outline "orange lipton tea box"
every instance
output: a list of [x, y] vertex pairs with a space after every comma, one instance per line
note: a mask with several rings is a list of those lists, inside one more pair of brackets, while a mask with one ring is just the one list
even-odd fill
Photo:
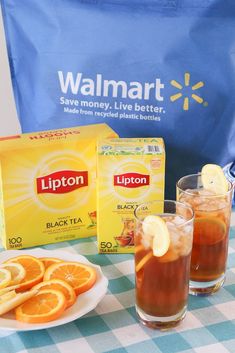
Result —
[[88, 236], [96, 235], [96, 150], [98, 138], [109, 138], [119, 136], [105, 124], [97, 124], [88, 126], [32, 133], [0, 138], [0, 156], [1, 176], [0, 181], [1, 231], [3, 246], [8, 249], [22, 248], [72, 239]]
[[163, 138], [115, 138], [108, 140], [101, 140], [98, 144], [98, 159], [97, 170], [98, 174], [97, 187], [97, 224], [98, 248], [100, 253], [128, 253], [133, 252], [134, 242], [135, 223], [134, 212], [135, 208], [141, 203], [164, 198], [165, 164], [165, 151]]

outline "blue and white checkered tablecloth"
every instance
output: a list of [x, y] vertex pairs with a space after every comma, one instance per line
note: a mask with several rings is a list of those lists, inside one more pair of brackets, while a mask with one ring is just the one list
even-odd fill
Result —
[[202, 298], [190, 296], [187, 316], [183, 322], [176, 328], [166, 331], [159, 331], [146, 328], [137, 321], [134, 305], [135, 298], [134, 287], [134, 271], [133, 256], [118, 254], [103, 255], [97, 254], [96, 237], [44, 246], [45, 249], [61, 249], [84, 255], [92, 262], [101, 266], [102, 270], [109, 280], [108, 292], [95, 309], [83, 317], [75, 321], [61, 326], [43, 330], [24, 332], [0, 331], [0, 353], [74, 353], [78, 352], [85, 353], [101, 353], [105, 352], [114, 353], [175, 353], [179, 352], [190, 353], [235, 353], [235, 215], [233, 213], [229, 247], [228, 267], [225, 285], [220, 291], [212, 296]]

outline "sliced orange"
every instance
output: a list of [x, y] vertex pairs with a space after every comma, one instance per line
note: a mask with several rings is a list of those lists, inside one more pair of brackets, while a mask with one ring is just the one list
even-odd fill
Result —
[[61, 259], [50, 257], [42, 257], [44, 258], [39, 258], [40, 261], [42, 261], [45, 267], [45, 269], [46, 269], [53, 264], [63, 261]]
[[17, 321], [20, 321], [30, 323], [43, 323], [55, 320], [60, 317], [63, 313], [66, 307], [66, 300], [64, 295], [61, 291], [52, 289], [45, 289], [40, 291], [34, 296], [16, 308], [15, 312]]
[[42, 281], [45, 270], [43, 262], [41, 261], [37, 258], [29, 255], [20, 255], [22, 256], [15, 257], [8, 260], [4, 263], [17, 263], [21, 264], [24, 268], [26, 273], [24, 278], [17, 289], [17, 292], [24, 291], [29, 289], [38, 283]]
[[96, 280], [96, 273], [95, 269], [90, 266], [77, 262], [61, 262], [50, 266], [45, 272], [44, 277], [44, 281], [50, 280], [55, 278], [64, 280], [68, 283], [74, 288], [76, 295], [84, 292], [90, 289], [94, 284]]
[[220, 219], [212, 217], [199, 217], [201, 218], [196, 218], [194, 222], [194, 229], [193, 242], [198, 244], [205, 245], [211, 245], [216, 243], [220, 241], [225, 237], [226, 233], [226, 224]]
[[69, 306], [73, 305], [76, 300], [76, 295], [74, 290], [72, 286], [68, 283], [63, 280], [54, 278], [50, 280], [41, 282], [32, 288], [35, 289], [41, 290], [48, 289], [52, 289], [59, 290], [63, 293], [65, 297], [67, 302], [67, 306], [65, 307], [71, 307]]

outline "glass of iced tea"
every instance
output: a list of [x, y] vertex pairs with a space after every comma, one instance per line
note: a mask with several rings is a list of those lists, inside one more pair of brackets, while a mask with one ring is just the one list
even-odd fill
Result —
[[135, 270], [136, 292], [136, 310], [139, 320], [145, 325], [152, 328], [158, 328], [162, 329], [172, 327], [176, 325], [184, 318], [187, 309], [190, 263], [192, 245], [194, 212], [191, 207], [179, 202], [173, 201], [155, 201], [139, 205], [135, 211], [136, 224], [135, 239]]
[[211, 176], [200, 173], [199, 174], [189, 175], [180, 179], [177, 184], [177, 200], [191, 206], [194, 210], [195, 216], [194, 227], [193, 246], [191, 259], [190, 280], [190, 294], [199, 295], [208, 295], [213, 293], [220, 289], [224, 282], [225, 278], [226, 265], [228, 250], [229, 233], [232, 197], [233, 189], [232, 185], [229, 181], [225, 181], [226, 184], [224, 190], [220, 188], [216, 189], [216, 184], [214, 184], [212, 179], [209, 183]]

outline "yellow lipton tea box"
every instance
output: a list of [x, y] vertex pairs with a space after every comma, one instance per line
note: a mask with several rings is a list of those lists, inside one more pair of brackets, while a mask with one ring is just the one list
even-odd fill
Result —
[[96, 155], [97, 139], [102, 138], [109, 138], [119, 136], [105, 124], [94, 125], [25, 134], [3, 138], [0, 138], [0, 151], [1, 181], [0, 185], [1, 219], [1, 231], [3, 246], [8, 249], [22, 248], [72, 239], [87, 236], [96, 235]]
[[133, 252], [135, 227], [134, 210], [141, 203], [164, 198], [165, 164], [165, 151], [163, 139], [159, 138], [116, 138], [108, 140], [101, 140], [98, 144], [98, 155], [97, 170], [98, 174], [97, 187], [97, 224], [98, 248], [100, 253], [126, 253]]

